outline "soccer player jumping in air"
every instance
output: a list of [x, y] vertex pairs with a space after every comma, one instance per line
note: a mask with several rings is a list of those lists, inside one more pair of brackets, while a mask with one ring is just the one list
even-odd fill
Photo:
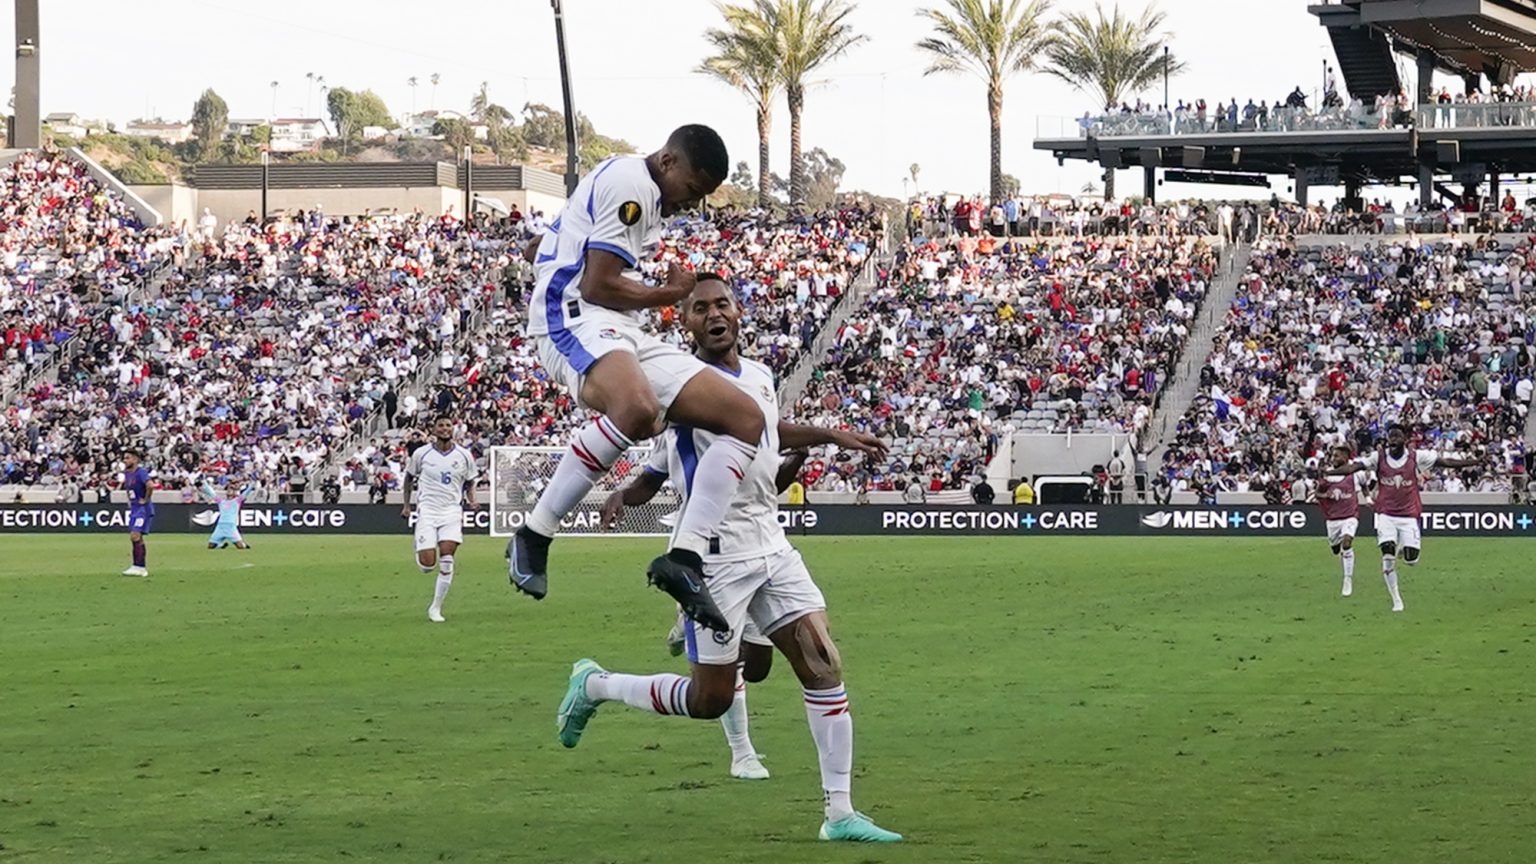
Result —
[[527, 331], [534, 342], [543, 368], [598, 417], [579, 430], [528, 518], [508, 545], [509, 578], [515, 588], [539, 600], [548, 592], [547, 552], [563, 518], [570, 514], [625, 451], [635, 443], [659, 435], [667, 422], [713, 434], [717, 440], [693, 470], [693, 486], [669, 551], [649, 564], [647, 579], [673, 597], [688, 617], [718, 631], [727, 627], [702, 577], [702, 556], [759, 450], [765, 431], [764, 415], [753, 399], [716, 374], [704, 374], [704, 362], [642, 330], [641, 310], [675, 305], [693, 292], [695, 276], [673, 263], [663, 284], [650, 287], [628, 274], [656, 251], [664, 218], [685, 209], [717, 189], [729, 171], [728, 153], [717, 132], [704, 125], [686, 125], [674, 131], [662, 149], [646, 157], [613, 157], [599, 164], [579, 185], [540, 242], [535, 260], [536, 284], [530, 300]]
[[123, 487], [127, 493], [129, 501], [129, 533], [132, 549], [132, 565], [121, 573], [125, 576], [148, 577], [145, 537], [150, 533], [155, 510], [151, 497], [149, 470], [141, 464], [140, 454], [136, 451], [128, 451], [124, 456]]
[[[779, 421], [773, 374], [766, 366], [740, 357], [735, 349], [741, 311], [728, 287], [717, 278], [700, 276], [695, 292], [683, 303], [684, 325], [694, 337], [700, 359], [715, 368], [707, 373], [758, 404], [769, 422], [764, 445], [746, 468], [747, 476], [725, 519], [706, 543], [705, 568], [728, 625], [712, 633], [689, 621], [684, 634], [690, 662], [690, 676], [671, 674], [638, 675], [610, 673], [588, 658], [576, 661], [557, 717], [562, 745], [574, 748], [600, 705], [613, 700], [652, 714], [714, 719], [727, 713], [735, 697], [742, 632], [750, 619], [786, 658], [802, 684], [806, 714], [818, 755], [824, 795], [824, 820], [818, 836], [823, 840], [897, 842], [902, 835], [883, 829], [852, 807], [853, 723], [838, 650], [829, 633], [825, 601], [798, 552], [789, 543], [778, 520], [777, 485], [780, 446], [791, 449], [828, 444], [883, 456], [886, 445], [868, 434], [795, 425]], [[703, 459], [723, 438], [675, 424], [645, 473], [671, 476], [687, 503], [697, 485]]]
[[1437, 466], [1451, 468], [1473, 468], [1482, 464], [1482, 459], [1449, 457], [1430, 450], [1411, 450], [1407, 448], [1408, 433], [1402, 424], [1394, 424], [1388, 429], [1385, 450], [1359, 454], [1353, 461], [1328, 468], [1324, 473], [1329, 477], [1348, 476], [1360, 471], [1372, 470], [1376, 473], [1377, 490], [1373, 509], [1378, 541], [1382, 554], [1383, 575], [1392, 600], [1392, 611], [1400, 612], [1404, 610], [1396, 565], [1399, 550], [1406, 565], [1415, 566], [1420, 558], [1421, 539], [1419, 518], [1422, 513], [1419, 473]]

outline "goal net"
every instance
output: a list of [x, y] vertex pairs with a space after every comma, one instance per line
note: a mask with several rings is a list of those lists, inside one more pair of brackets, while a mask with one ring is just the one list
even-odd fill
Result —
[[[612, 530], [605, 530], [601, 518], [602, 505], [610, 493], [623, 487], [635, 473], [642, 471], [651, 451], [649, 447], [635, 447], [626, 452], [562, 524], [562, 535], [669, 536], [680, 500], [670, 485], [665, 485], [649, 503], [636, 507], [626, 507], [620, 523]], [[547, 485], [566, 447], [519, 447], [503, 446], [490, 448], [490, 531], [493, 536], [509, 536], [524, 524], [536, 501]]]

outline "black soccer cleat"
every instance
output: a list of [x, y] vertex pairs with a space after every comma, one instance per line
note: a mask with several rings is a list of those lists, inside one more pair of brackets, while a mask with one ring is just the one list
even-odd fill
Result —
[[684, 549], [673, 549], [666, 554], [653, 560], [646, 571], [648, 581], [672, 597], [681, 608], [685, 616], [706, 628], [718, 632], [730, 631], [729, 625], [710, 594], [702, 572], [702, 562], [697, 554]]
[[547, 564], [549, 547], [553, 539], [533, 531], [525, 526], [518, 530], [508, 544], [505, 556], [509, 566], [509, 581], [517, 591], [527, 594], [537, 601], [546, 597], [548, 586]]

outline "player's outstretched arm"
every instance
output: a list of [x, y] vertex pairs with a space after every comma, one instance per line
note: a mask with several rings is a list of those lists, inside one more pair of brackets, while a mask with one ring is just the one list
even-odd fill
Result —
[[1348, 476], [1348, 475], [1367, 470], [1368, 467], [1359, 462], [1351, 462], [1341, 466], [1324, 468], [1323, 472], [1325, 476], [1333, 477]]
[[609, 530], [616, 527], [625, 507], [639, 506], [651, 501], [659, 491], [666, 480], [666, 475], [647, 468], [635, 474], [633, 479], [622, 488], [613, 492], [606, 498], [601, 510], [602, 524]]
[[781, 449], [793, 450], [830, 444], [880, 457], [886, 456], [888, 444], [872, 434], [848, 430], [830, 429], [780, 421], [777, 428]]
[[525, 247], [522, 254], [525, 261], [530, 265], [536, 264], [540, 246], [544, 238], [543, 234], [535, 235]]
[[653, 287], [623, 276], [629, 263], [616, 253], [603, 249], [591, 248], [586, 252], [585, 265], [580, 288], [582, 297], [586, 302], [618, 311], [629, 311], [670, 306], [682, 302], [693, 290], [696, 280], [693, 274], [674, 263], [669, 265], [667, 281], [661, 286]]
[[1472, 468], [1476, 468], [1481, 467], [1485, 464], [1483, 459], [1479, 458], [1469, 458], [1447, 457], [1441, 456], [1436, 461], [1436, 466], [1455, 469]]

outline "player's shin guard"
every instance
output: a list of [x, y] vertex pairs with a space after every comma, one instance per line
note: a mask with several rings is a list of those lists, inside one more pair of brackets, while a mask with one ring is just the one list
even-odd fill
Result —
[[1350, 579], [1353, 577], [1355, 561], [1355, 553], [1353, 548], [1349, 548], [1341, 551], [1340, 556], [1342, 562], [1344, 579]]
[[552, 537], [558, 532], [560, 523], [590, 491], [595, 484], [632, 444], [607, 417], [601, 416], [579, 429], [531, 513], [526, 524], [533, 531], [546, 537]]
[[615, 673], [591, 675], [587, 682], [587, 697], [597, 701], [620, 701], [634, 708], [656, 714], [688, 717], [688, 699], [691, 682], [688, 678], [671, 673], [643, 676]]
[[453, 580], [454, 570], [454, 555], [443, 555], [439, 558], [438, 571], [432, 608], [440, 609], [448, 593]]
[[853, 754], [853, 726], [845, 688], [839, 687], [823, 690], [804, 689], [804, 699], [806, 712], [813, 739], [816, 745], [825, 798], [825, 816], [831, 822], [854, 813], [851, 801], [851, 773]]
[[757, 447], [723, 434], [706, 450], [693, 474], [692, 487], [680, 520], [675, 546], [692, 551], [702, 556], [707, 550], [707, 539], [714, 535], [757, 452]]
[[731, 706], [720, 720], [727, 742], [731, 750], [733, 761], [756, 754], [751, 742], [748, 730], [748, 719], [746, 695], [746, 685], [742, 677], [740, 665], [738, 664], [735, 694]]

